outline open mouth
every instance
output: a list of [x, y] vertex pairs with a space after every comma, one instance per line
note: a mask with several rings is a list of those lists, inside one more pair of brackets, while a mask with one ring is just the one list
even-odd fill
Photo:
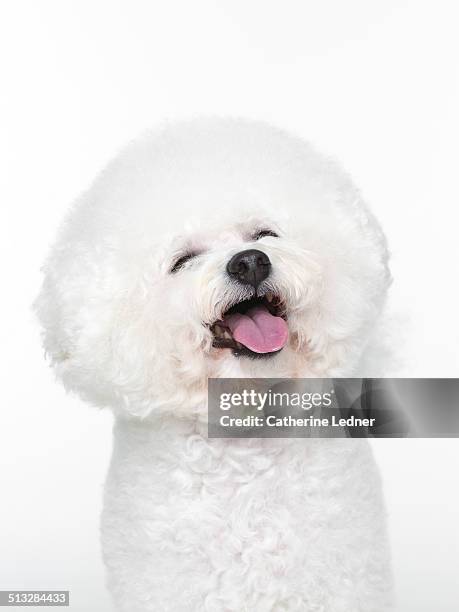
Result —
[[224, 314], [221, 320], [216, 321], [210, 328], [214, 337], [212, 346], [222, 349], [232, 349], [235, 356], [249, 356], [255, 358], [271, 356], [279, 352], [286, 344], [288, 340], [288, 327], [286, 321], [285, 308], [281, 297], [268, 292], [264, 297], [245, 300], [231, 306]]

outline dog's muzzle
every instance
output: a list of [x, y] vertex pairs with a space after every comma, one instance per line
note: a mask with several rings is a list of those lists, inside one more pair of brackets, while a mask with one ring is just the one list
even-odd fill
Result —
[[285, 346], [288, 340], [288, 329], [284, 301], [281, 296], [273, 292], [264, 290], [262, 284], [270, 275], [272, 266], [269, 257], [262, 251], [255, 249], [248, 249], [234, 255], [227, 264], [227, 272], [232, 280], [244, 285], [250, 285], [254, 290], [253, 297], [233, 303], [222, 315], [220, 319], [209, 325], [213, 335], [213, 347], [223, 349], [232, 349], [235, 356], [265, 357], [275, 355]]

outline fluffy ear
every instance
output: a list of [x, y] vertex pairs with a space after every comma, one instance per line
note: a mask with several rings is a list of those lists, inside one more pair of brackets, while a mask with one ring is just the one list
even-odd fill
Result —
[[116, 308], [116, 297], [109, 287], [109, 282], [102, 269], [105, 265], [103, 256], [99, 262], [88, 247], [79, 246], [67, 235], [65, 239], [58, 240], [44, 268], [44, 281], [39, 295], [33, 305], [42, 328], [43, 345], [57, 376], [63, 383], [67, 389], [77, 392], [86, 400], [99, 405], [111, 404], [113, 392], [105, 381], [106, 377], [103, 373], [103, 363], [107, 364], [111, 332], [110, 327]]
[[42, 341], [45, 351], [46, 356], [50, 361], [53, 367], [58, 369], [60, 365], [71, 357], [71, 343], [69, 338], [62, 332], [59, 314], [58, 295], [55, 284], [51, 280], [47, 274], [39, 294], [34, 302], [33, 307], [41, 326]]
[[[152, 244], [148, 250], [126, 250], [127, 239], [117, 243], [112, 234], [108, 239], [106, 228], [92, 225], [90, 230], [97, 232], [98, 238], [91, 241], [82, 221], [87, 212], [84, 206], [71, 215], [71, 222], [67, 222], [44, 267], [44, 282], [34, 307], [41, 323], [44, 348], [58, 377], [66, 388], [94, 405], [111, 408], [118, 413], [146, 417], [154, 408], [155, 412], [168, 411], [171, 407], [188, 403], [197, 380], [206, 380], [201, 343], [204, 328], [200, 323], [194, 331], [180, 314], [182, 304], [190, 301], [188, 297], [178, 296], [167, 290], [168, 276], [158, 272], [159, 250]], [[201, 386], [196, 392], [205, 393]], [[176, 385], [179, 377], [182, 385]], [[180, 311], [172, 316], [174, 309]]]

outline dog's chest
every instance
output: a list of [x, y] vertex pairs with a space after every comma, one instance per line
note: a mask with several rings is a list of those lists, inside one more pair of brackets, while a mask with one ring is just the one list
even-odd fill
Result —
[[[140, 425], [122, 424], [116, 429], [114, 454], [107, 484], [102, 529], [104, 554], [116, 591], [125, 580], [177, 600], [177, 589], [196, 602], [194, 609], [201, 609], [203, 593], [222, 597], [228, 582], [228, 596], [246, 600], [248, 596], [279, 598], [282, 590], [296, 594], [305, 590], [305, 582], [321, 580], [320, 573], [339, 561], [330, 559], [327, 550], [342, 550], [352, 539], [357, 527], [364, 532], [379, 511], [379, 490], [367, 445], [361, 441], [341, 440], [210, 440], [180, 427], [156, 431]], [[314, 568], [314, 573], [297, 572], [299, 567]]]

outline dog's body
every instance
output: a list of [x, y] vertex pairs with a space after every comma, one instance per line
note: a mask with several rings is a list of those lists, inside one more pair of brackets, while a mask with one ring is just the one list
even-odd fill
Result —
[[220, 440], [206, 438], [206, 385], [208, 377], [320, 377], [363, 376], [362, 359], [383, 305], [389, 281], [385, 242], [378, 225], [343, 172], [304, 143], [263, 124], [211, 120], [190, 122], [169, 127], [133, 145], [107, 169], [74, 210], [50, 259], [37, 310], [45, 328], [45, 346], [66, 385], [97, 405], [110, 406], [116, 414], [115, 447], [107, 484], [102, 527], [104, 556], [117, 607], [124, 612], [170, 611], [249, 612], [380, 612], [390, 609], [391, 583], [379, 478], [366, 440]]
[[329, 612], [379, 612], [387, 609], [390, 580], [386, 539], [378, 475], [367, 443], [363, 440], [285, 440], [261, 439], [232, 441], [215, 439], [209, 440], [192, 425], [172, 421], [157, 427], [131, 422], [120, 422], [116, 425], [114, 454], [107, 485], [102, 526], [104, 558], [109, 571], [109, 585], [121, 610], [126, 612], [163, 611], [293, 612], [323, 610]]

